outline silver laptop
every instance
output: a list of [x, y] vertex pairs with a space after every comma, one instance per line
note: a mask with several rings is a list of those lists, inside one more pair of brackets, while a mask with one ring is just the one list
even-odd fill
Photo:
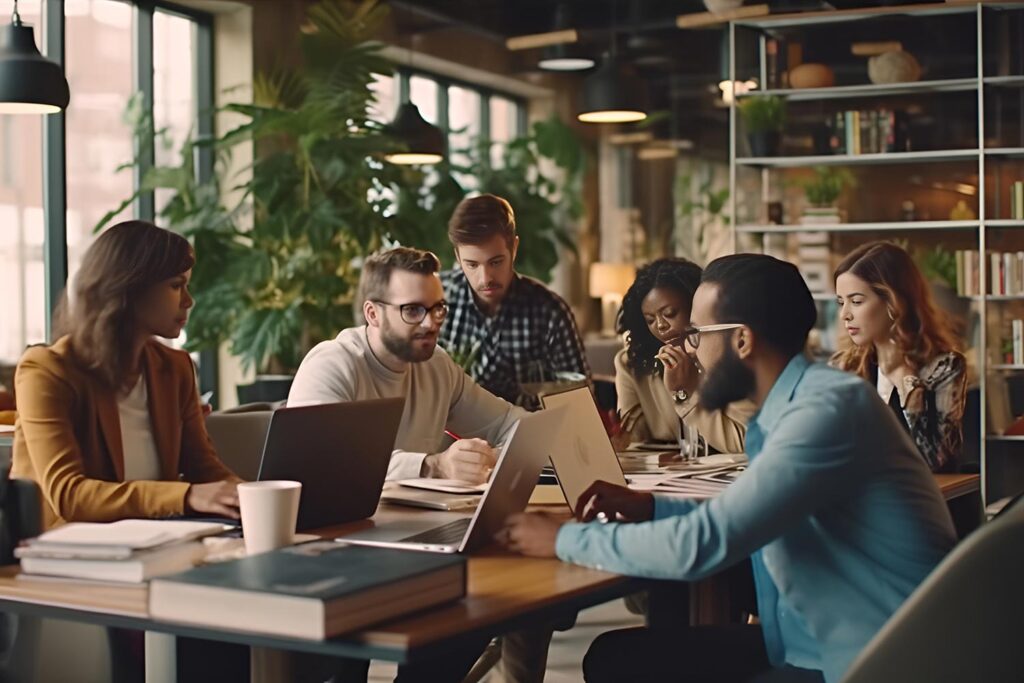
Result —
[[628, 485], [620, 463], [602, 422], [596, 403], [589, 387], [580, 387], [562, 392], [542, 396], [541, 400], [545, 409], [562, 408], [565, 412], [565, 426], [558, 437], [552, 441], [551, 458], [558, 482], [571, 508], [575, 508], [580, 495], [596, 480], [624, 486]]
[[525, 509], [544, 465], [549, 460], [550, 446], [560, 433], [564, 419], [564, 412], [558, 408], [529, 414], [521, 418], [513, 427], [500, 452], [490, 483], [473, 515], [460, 518], [445, 524], [438, 524], [434, 519], [417, 529], [417, 520], [386, 523], [336, 539], [347, 543], [448, 553], [469, 552], [492, 542], [495, 535], [504, 525], [508, 517]]

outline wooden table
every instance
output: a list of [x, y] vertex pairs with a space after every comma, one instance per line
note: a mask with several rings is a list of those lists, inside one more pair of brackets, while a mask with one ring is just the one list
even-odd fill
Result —
[[[277, 649], [405, 663], [435, 656], [465, 640], [504, 633], [530, 623], [540, 623], [575, 614], [579, 610], [615, 599], [638, 589], [641, 581], [548, 559], [527, 558], [494, 548], [469, 556], [467, 597], [460, 601], [387, 622], [357, 633], [323, 641], [309, 641], [177, 624], [151, 619], [147, 610], [147, 586], [113, 586], [69, 580], [18, 578], [18, 566], [0, 567], [0, 611], [128, 628]], [[382, 522], [411, 515], [436, 517], [441, 521], [449, 521], [456, 513], [415, 511], [382, 505], [374, 519]], [[366, 526], [366, 521], [319, 531], [325, 538], [333, 538]]]

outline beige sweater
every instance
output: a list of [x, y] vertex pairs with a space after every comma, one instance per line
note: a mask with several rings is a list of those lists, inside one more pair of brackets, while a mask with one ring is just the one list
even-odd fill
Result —
[[446, 428], [461, 437], [483, 438], [493, 445], [502, 441], [508, 431], [525, 412], [481, 388], [438, 347], [430, 360], [409, 365], [405, 372], [394, 372], [380, 362], [369, 348], [365, 326], [344, 330], [334, 339], [317, 344], [302, 361], [290, 391], [287, 406], [293, 406], [383, 398], [406, 397], [406, 402], [388, 472], [388, 480], [420, 477], [422, 462], [426, 455], [443, 451]]
[[627, 353], [624, 348], [615, 357], [615, 381], [617, 393], [618, 410], [624, 428], [630, 432], [634, 441], [653, 441], [678, 442], [680, 420], [695, 427], [713, 449], [726, 453], [744, 453], [744, 440], [747, 422], [757, 410], [751, 401], [736, 402], [723, 411], [709, 412], [698, 407], [698, 396], [695, 391], [685, 402], [677, 403], [665, 387], [660, 374], [638, 376], [626, 366]]

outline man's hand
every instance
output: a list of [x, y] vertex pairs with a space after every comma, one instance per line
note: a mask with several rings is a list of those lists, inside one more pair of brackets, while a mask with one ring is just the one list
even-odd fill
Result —
[[527, 556], [538, 557], [555, 557], [557, 534], [562, 525], [561, 521], [547, 514], [541, 513], [520, 513], [509, 517], [503, 530], [497, 534], [497, 539], [511, 550]]
[[191, 512], [206, 513], [235, 519], [239, 519], [239, 502], [237, 490], [237, 481], [230, 480], [190, 485], [185, 500], [186, 510]]
[[474, 438], [456, 440], [447, 450], [441, 453], [429, 455], [425, 458], [422, 470], [424, 477], [454, 479], [475, 484], [481, 484], [487, 482], [496, 463], [498, 453], [485, 440]]
[[663, 379], [666, 389], [671, 393], [682, 390], [690, 394], [694, 393], [698, 387], [699, 381], [699, 374], [697, 366], [681, 347], [670, 344], [662, 347], [656, 354], [656, 358], [661, 361], [665, 368], [663, 375]]
[[634, 491], [628, 488], [602, 481], [596, 481], [581, 494], [574, 508], [574, 514], [579, 521], [588, 522], [599, 518], [605, 521], [620, 522], [637, 522], [653, 520], [654, 510], [654, 499], [651, 493]]

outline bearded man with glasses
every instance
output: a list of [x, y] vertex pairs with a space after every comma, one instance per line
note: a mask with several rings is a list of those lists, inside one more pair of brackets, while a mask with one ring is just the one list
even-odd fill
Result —
[[[437, 345], [441, 326], [449, 311], [439, 276], [440, 262], [432, 252], [400, 247], [368, 257], [363, 267], [359, 290], [365, 325], [344, 330], [334, 339], [317, 344], [302, 361], [286, 402], [290, 407], [333, 402], [404, 397], [406, 404], [389, 467], [388, 480], [428, 477], [457, 479], [474, 483], [486, 482], [496, 462], [495, 444], [501, 442], [524, 411], [478, 387]], [[463, 437], [444, 448], [445, 430]]]

